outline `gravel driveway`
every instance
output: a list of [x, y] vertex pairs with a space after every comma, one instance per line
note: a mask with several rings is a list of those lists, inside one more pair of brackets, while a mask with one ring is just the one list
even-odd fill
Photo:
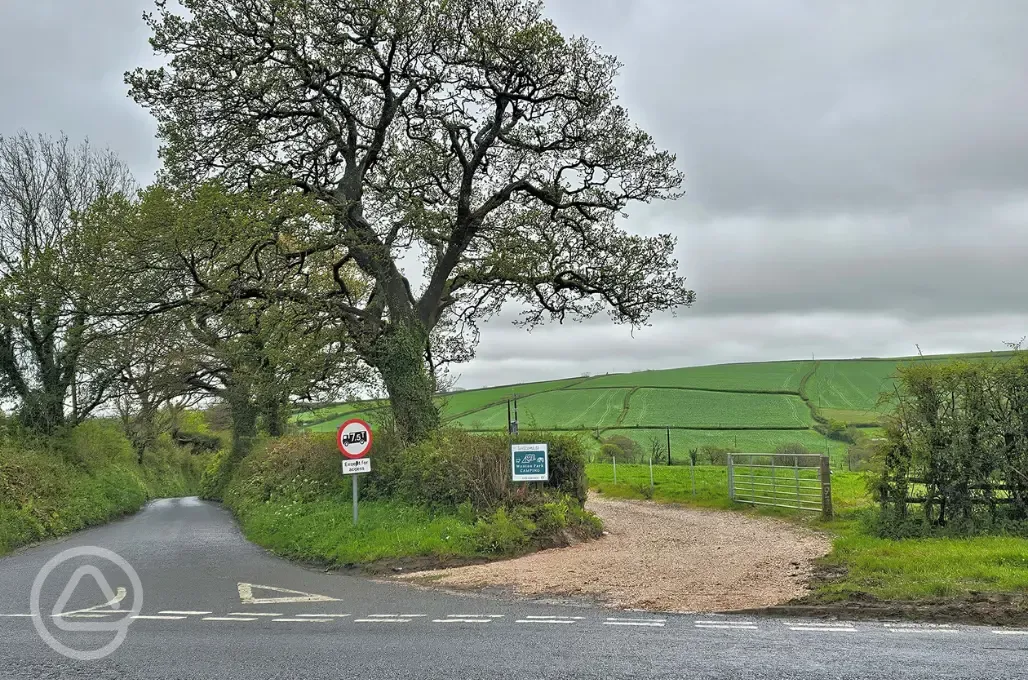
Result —
[[721, 611], [774, 605], [805, 594], [811, 560], [826, 554], [832, 546], [826, 537], [782, 521], [730, 512], [702, 510], [642, 501], [610, 500], [593, 495], [586, 506], [602, 518], [609, 534], [598, 540], [566, 548], [548, 550], [508, 561], [416, 573], [406, 576], [448, 587], [467, 589], [498, 588], [521, 596], [566, 596], [591, 598], [616, 608], [662, 611]]

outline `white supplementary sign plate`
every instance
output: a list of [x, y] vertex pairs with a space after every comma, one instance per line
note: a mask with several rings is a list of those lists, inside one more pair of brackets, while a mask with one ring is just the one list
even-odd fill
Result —
[[342, 462], [342, 474], [347, 475], [369, 473], [371, 472], [371, 458], [362, 458], [360, 459], [344, 459]]

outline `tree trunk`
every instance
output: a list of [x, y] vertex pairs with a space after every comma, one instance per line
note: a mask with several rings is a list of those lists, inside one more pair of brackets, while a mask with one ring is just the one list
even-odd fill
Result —
[[264, 404], [262, 411], [262, 417], [265, 429], [270, 436], [275, 437], [281, 436], [286, 433], [287, 423], [287, 403], [283, 400], [277, 399], [273, 399]]
[[427, 334], [418, 327], [418, 322], [413, 321], [408, 324], [392, 324], [378, 339], [366, 359], [381, 373], [390, 401], [392, 410], [399, 434], [405, 441], [413, 443], [423, 440], [440, 425], [439, 411], [433, 399], [433, 382], [426, 365], [425, 354]]
[[244, 385], [237, 385], [228, 387], [226, 396], [231, 410], [232, 426], [232, 447], [231, 456], [234, 461], [239, 461], [249, 453], [257, 433], [257, 423], [258, 411], [249, 392]]

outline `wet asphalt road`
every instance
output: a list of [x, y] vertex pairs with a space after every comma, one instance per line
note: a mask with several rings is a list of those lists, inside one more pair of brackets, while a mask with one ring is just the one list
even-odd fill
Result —
[[[247, 542], [223, 508], [190, 498], [156, 501], [133, 517], [0, 559], [0, 678], [362, 678], [824, 678], [1028, 678], [1028, 632], [957, 626], [949, 628], [903, 624], [826, 622], [708, 615], [667, 615], [507, 600], [433, 591], [349, 575], [323, 573], [284, 562]], [[134, 619], [125, 613], [140, 604], [129, 576], [99, 558], [78, 557], [56, 567], [41, 585], [38, 617], [32, 618], [31, 591], [39, 570], [62, 550], [92, 545], [116, 552], [137, 571], [144, 596]], [[73, 624], [109, 623], [127, 628], [124, 643], [107, 658], [82, 662], [61, 656], [44, 643], [36, 627], [49, 631], [57, 642], [81, 652], [99, 648], [116, 637], [113, 631], [60, 631], [54, 623], [56, 619]], [[74, 573], [83, 577], [60, 603]], [[87, 566], [94, 565], [110, 589], [104, 589]], [[274, 597], [305, 601], [261, 602]]]

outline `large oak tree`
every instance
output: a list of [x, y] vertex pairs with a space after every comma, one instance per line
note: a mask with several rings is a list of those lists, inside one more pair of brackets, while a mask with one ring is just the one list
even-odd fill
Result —
[[[439, 422], [426, 355], [441, 318], [469, 329], [509, 300], [521, 304], [525, 323], [588, 317], [606, 309], [615, 322], [643, 324], [654, 311], [690, 304], [694, 296], [677, 272], [672, 236], [641, 237], [627, 233], [617, 222], [631, 203], [676, 198], [682, 179], [671, 154], [657, 149], [651, 137], [631, 122], [613, 87], [619, 63], [585, 38], [564, 38], [532, 0], [182, 0], [181, 16], [158, 1], [158, 12], [148, 15], [154, 51], [168, 66], [127, 73], [132, 96], [157, 117], [168, 172], [182, 181], [217, 176], [230, 185], [245, 185], [262, 176], [274, 176], [323, 203], [331, 216], [324, 231], [284, 255], [302, 269], [312, 254], [332, 254], [332, 267], [355, 264], [372, 284], [363, 291], [350, 290], [343, 280], [325, 297], [310, 302], [320, 309], [327, 301], [366, 362], [379, 370], [403, 433], [418, 440]], [[423, 284], [412, 285], [399, 260], [411, 250], [424, 260]]]

